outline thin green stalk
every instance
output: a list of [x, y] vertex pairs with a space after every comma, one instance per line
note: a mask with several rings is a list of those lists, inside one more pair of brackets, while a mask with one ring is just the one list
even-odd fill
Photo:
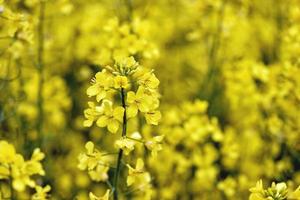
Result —
[[[11, 200], [15, 200], [15, 196], [13, 188], [13, 184], [12, 177], [10, 177], [9, 180], [10, 194], [10, 198]], [[10, 165], [9, 168], [10, 174], [12, 174], [12, 169]]]
[[[119, 151], [117, 160], [117, 164], [114, 175], [113, 183], [112, 188], [113, 186], [113, 198], [114, 200], [118, 200], [118, 181], [121, 169], [121, 166], [123, 154], [123, 150], [121, 148]], [[122, 128], [122, 137], [124, 137], [126, 136], [127, 128], [127, 121], [126, 110], [125, 95], [125, 91], [123, 87], [121, 90], [121, 94], [122, 106], [124, 109], [123, 121]]]
[[141, 143], [143, 143], [144, 145], [145, 141], [138, 139], [137, 139], [130, 137], [126, 136], [126, 138], [127, 138], [134, 141]]
[[37, 101], [38, 113], [37, 127], [38, 139], [39, 146], [42, 146], [43, 140], [42, 130], [43, 128], [43, 121], [44, 121], [43, 117], [44, 113], [43, 106], [43, 99], [42, 94], [43, 94], [44, 74], [44, 32], [45, 26], [44, 28], [45, 10], [45, 2], [44, 0], [40, 0], [39, 20], [38, 29], [38, 37], [37, 58], [37, 62], [38, 60], [37, 67], [39, 76], [38, 89], [38, 97]]

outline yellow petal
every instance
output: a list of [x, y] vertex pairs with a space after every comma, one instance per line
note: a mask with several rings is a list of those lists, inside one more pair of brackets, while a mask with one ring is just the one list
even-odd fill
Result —
[[288, 196], [288, 199], [300, 200], [300, 185], [297, 189]]
[[99, 89], [98, 85], [95, 84], [91, 86], [87, 89], [87, 94], [89, 97], [97, 95], [99, 91]]
[[135, 179], [133, 178], [135, 177], [129, 176], [127, 178], [127, 186], [131, 186], [134, 182]]
[[134, 103], [136, 98], [135, 95], [135, 93], [131, 91], [127, 93], [127, 102], [130, 103]]
[[87, 153], [90, 154], [92, 154], [94, 150], [94, 146], [93, 142], [90, 141], [86, 143], [85, 148], [87, 149]]
[[157, 88], [160, 82], [153, 73], [150, 79], [150, 83], [149, 86], [152, 88]]
[[113, 112], [113, 117], [119, 121], [120, 122], [124, 121], [123, 120], [124, 111], [125, 109], [123, 107], [119, 106], [115, 108]]
[[100, 91], [99, 92], [96, 97], [96, 101], [99, 102], [106, 97], [106, 91], [102, 90]]
[[3, 179], [8, 179], [10, 174], [10, 172], [8, 168], [0, 165], [0, 180]]
[[140, 86], [137, 91], [136, 93], [136, 97], [138, 98], [142, 98], [145, 93], [145, 88], [141, 86]]
[[91, 192], [89, 194], [89, 199], [92, 200], [98, 200], [100, 199]]
[[107, 116], [103, 116], [99, 117], [99, 118], [96, 123], [97, 123], [97, 126], [102, 127], [103, 127], [107, 126], [108, 122], [108, 120], [109, 120]]
[[161, 119], [161, 113], [158, 111], [151, 111], [153, 112], [149, 112], [145, 114], [146, 121], [148, 124], [157, 125], [159, 120]]
[[128, 86], [128, 80], [126, 76], [116, 76], [114, 80], [114, 86], [116, 89], [121, 88], [127, 88]]
[[136, 165], [136, 170], [141, 171], [143, 170], [144, 164], [143, 160], [140, 158], [138, 158]]
[[138, 108], [136, 104], [132, 104], [130, 105], [129, 105], [126, 111], [128, 111], [126, 113], [128, 118], [131, 118], [136, 116], [138, 112]]
[[118, 131], [119, 127], [119, 122], [116, 120], [111, 120], [108, 124], [108, 130], [112, 133], [116, 133]]
[[36, 161], [40, 161], [44, 159], [45, 158], [45, 154], [41, 152], [40, 148], [36, 148], [34, 151], [31, 159]]
[[150, 110], [150, 106], [151, 104], [148, 97], [144, 96], [144, 97], [138, 105], [139, 110], [144, 113], [149, 111]]
[[162, 142], [163, 138], [164, 140], [164, 135], [159, 135], [161, 136], [155, 136], [153, 139], [157, 142]]
[[13, 182], [13, 188], [18, 191], [21, 192], [25, 190], [25, 183], [20, 179], [15, 179]]
[[83, 125], [85, 127], [91, 127], [93, 123], [93, 120], [84, 120]]

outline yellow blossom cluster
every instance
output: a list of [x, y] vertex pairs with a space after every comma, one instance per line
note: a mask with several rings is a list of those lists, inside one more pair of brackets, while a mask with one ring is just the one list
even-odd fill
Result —
[[263, 184], [262, 180], [261, 180], [257, 182], [256, 186], [250, 189], [251, 193], [249, 200], [295, 200], [300, 199], [300, 188], [298, 187], [295, 191], [291, 192], [288, 189], [286, 183], [282, 182], [281, 183], [277, 183], [277, 185], [274, 181], [271, 186], [266, 189], [263, 188]]
[[[154, 136], [152, 139], [146, 140], [137, 132], [131, 135], [127, 135], [127, 126], [129, 126], [131, 121], [136, 120], [139, 125], [144, 122], [148, 125], [157, 125], [161, 118], [161, 114], [158, 109], [159, 105], [159, 96], [158, 89], [159, 81], [152, 70], [149, 70], [143, 67], [131, 56], [117, 60], [113, 66], [105, 66], [100, 73], [99, 71], [92, 80], [92, 84], [87, 90], [87, 95], [96, 99], [88, 103], [89, 107], [84, 112], [86, 119], [83, 124], [87, 127], [91, 127], [95, 121], [97, 127], [107, 127], [108, 132], [116, 134], [122, 126], [121, 136], [114, 143], [114, 147], [118, 150], [115, 170], [113, 179], [109, 179], [109, 170], [112, 162], [110, 153], [102, 153], [98, 150], [94, 148], [94, 143], [90, 141], [85, 144], [87, 152], [79, 155], [79, 163], [78, 167], [82, 170], [87, 170], [93, 181], [104, 181], [110, 186], [114, 199], [123, 194], [119, 192], [118, 183], [119, 176], [121, 176], [121, 166], [124, 161], [122, 160], [123, 154], [128, 157], [132, 156], [136, 145], [140, 144], [150, 151], [152, 155], [156, 156], [158, 151], [162, 150], [161, 144], [164, 136]], [[136, 186], [135, 190], [144, 192], [147, 198], [151, 199], [151, 177], [149, 173], [144, 170], [144, 160], [138, 157], [135, 169], [128, 164], [127, 186]], [[92, 192], [89, 199], [98, 199]], [[103, 198], [105, 199], [110, 190], [107, 190]], [[116, 98], [120, 95], [120, 99]]]
[[16, 197], [13, 196], [14, 190], [21, 192], [25, 191], [27, 187], [36, 189], [36, 194], [33, 194], [32, 199], [48, 200], [48, 196], [47, 193], [51, 190], [50, 185], [43, 188], [37, 184], [33, 177], [35, 175], [45, 176], [45, 172], [41, 163], [45, 156], [40, 150], [39, 148], [35, 149], [31, 156], [30, 160], [24, 160], [23, 156], [17, 153], [13, 145], [4, 140], [0, 140], [0, 179], [10, 183], [11, 185], [10, 196], [6, 196], [0, 192], [3, 199], [8, 198], [12, 199]]

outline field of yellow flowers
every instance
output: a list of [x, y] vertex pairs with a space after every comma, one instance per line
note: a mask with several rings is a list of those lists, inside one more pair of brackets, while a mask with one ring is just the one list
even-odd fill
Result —
[[0, 0], [0, 200], [300, 200], [300, 0]]

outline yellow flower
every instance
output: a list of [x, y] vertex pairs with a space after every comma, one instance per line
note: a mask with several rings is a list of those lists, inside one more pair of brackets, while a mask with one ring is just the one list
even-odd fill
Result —
[[7, 164], [12, 164], [10, 163], [14, 162], [16, 156], [16, 152], [14, 146], [3, 140], [1, 141], [0, 142], [0, 163]]
[[105, 98], [109, 89], [113, 86], [113, 81], [111, 73], [110, 75], [105, 69], [100, 72], [99, 72], [95, 75], [95, 79], [93, 79], [93, 85], [88, 88], [87, 90], [87, 94], [89, 97], [96, 96], [96, 98], [97, 102], [98, 102]]
[[123, 121], [124, 109], [123, 107], [119, 106], [118, 106], [115, 108], [112, 107], [112, 103], [110, 101], [107, 101], [103, 102], [103, 115], [100, 116], [96, 122], [99, 127], [106, 127], [106, 125], [108, 129], [111, 133], [115, 133], [118, 131], [120, 123]]
[[3, 179], [8, 179], [10, 175], [10, 171], [8, 166], [0, 165], [0, 180]]
[[157, 125], [161, 118], [161, 114], [160, 111], [156, 111], [158, 110], [154, 111], [150, 111], [146, 113], [145, 112], [145, 117], [146, 121], [148, 124]]
[[259, 180], [256, 184], [256, 186], [252, 188], [250, 188], [250, 192], [253, 193], [262, 193], [264, 189], [263, 186], [262, 180]]
[[127, 104], [128, 102], [127, 114], [128, 118], [134, 117], [137, 115], [138, 111], [139, 110], [144, 113], [149, 111], [151, 107], [152, 101], [150, 96], [146, 95], [143, 87], [139, 87], [136, 93], [135, 95], [135, 93], [131, 91], [127, 93]]
[[86, 153], [81, 153], [78, 158], [79, 162], [78, 167], [79, 169], [84, 170], [86, 169], [91, 170], [95, 168], [98, 164], [99, 160], [101, 160], [101, 153], [97, 150], [94, 148], [94, 144], [90, 141], [88, 142], [87, 142], [85, 146], [86, 150]]
[[289, 200], [300, 200], [300, 185], [296, 190], [291, 193], [288, 197]]
[[30, 160], [25, 161], [22, 155], [16, 153], [14, 147], [10, 144], [5, 141], [0, 141], [0, 179], [5, 179], [12, 178], [12, 185], [14, 189], [20, 192], [25, 190], [26, 186], [35, 187], [35, 182], [31, 178], [31, 176], [36, 175], [45, 175], [42, 164], [39, 162], [44, 159], [45, 155], [41, 152], [39, 148], [35, 149], [32, 155]]
[[98, 181], [106, 181], [108, 178], [108, 173], [109, 167], [104, 164], [106, 163], [99, 163], [96, 167], [95, 169], [91, 170], [88, 172], [92, 180], [100, 182]]
[[165, 136], [156, 136], [152, 138], [152, 139], [145, 142], [145, 146], [151, 151], [152, 156], [156, 156], [158, 151], [162, 150], [162, 146], [161, 144], [164, 137]]
[[85, 153], [81, 153], [78, 157], [79, 162], [78, 167], [81, 170], [88, 170], [89, 175], [93, 181], [104, 181], [108, 179], [108, 174], [109, 167], [106, 160], [104, 158], [100, 152], [96, 149], [95, 148], [94, 144], [90, 141], [85, 144], [86, 151]]
[[156, 77], [152, 72], [153, 71], [149, 72], [148, 72], [144, 74], [140, 77], [139, 76], [139, 80], [138, 83], [142, 86], [148, 89], [157, 89], [160, 82], [159, 81]]
[[103, 108], [99, 106], [95, 106], [95, 103], [93, 102], [88, 102], [88, 104], [89, 108], [84, 110], [84, 115], [86, 119], [87, 120], [84, 120], [83, 126], [86, 127], [91, 127], [94, 121], [96, 121], [101, 113], [102, 113]]
[[138, 66], [138, 62], [136, 62], [133, 56], [129, 56], [131, 57], [128, 57], [122, 60], [122, 65], [125, 66], [127, 67], [125, 68], [129, 68], [133, 69], [137, 67]]
[[119, 75], [115, 77], [114, 80], [114, 86], [116, 89], [123, 88], [127, 88], [129, 85], [128, 80], [126, 76], [121, 76]]
[[17, 155], [16, 158], [15, 163], [11, 166], [12, 168], [13, 186], [14, 189], [20, 192], [25, 190], [26, 186], [33, 187], [31, 188], [35, 187], [35, 183], [34, 181], [30, 179], [30, 175], [34, 175], [33, 174], [29, 174], [26, 169], [27, 169], [26, 163], [21, 155]]
[[30, 160], [26, 162], [26, 170], [29, 175], [39, 174], [40, 175], [45, 175], [45, 170], [44, 172], [43, 167], [40, 161], [44, 159], [45, 155], [45, 154], [41, 152], [39, 148], [36, 148], [33, 153]]
[[105, 194], [103, 195], [105, 196], [99, 197], [98, 197], [91, 192], [89, 194], [89, 199], [92, 200], [109, 200], [109, 198], [110, 190], [107, 190]]
[[250, 189], [251, 194], [250, 195], [249, 200], [285, 200], [287, 197], [288, 196], [287, 185], [283, 182], [276, 184], [273, 182], [270, 188], [264, 189], [262, 184], [262, 180], [261, 180], [259, 181], [258, 181], [255, 187]]
[[227, 197], [228, 198], [232, 198], [235, 194], [236, 193], [237, 181], [233, 178], [229, 176], [230, 177], [225, 178], [225, 180], [219, 182], [217, 186], [217, 188], [223, 192]]
[[36, 148], [33, 153], [31, 157], [31, 160], [38, 161], [40, 161], [44, 159], [45, 158], [45, 154], [41, 152], [40, 148]]
[[123, 150], [125, 155], [129, 155], [130, 152], [134, 150], [135, 142], [127, 138], [122, 137], [122, 138], [116, 141], [115, 143], [115, 147]]
[[44, 187], [44, 188], [40, 186], [35, 186], [36, 193], [32, 196], [32, 200], [47, 200], [49, 199], [49, 195], [46, 193], [49, 193], [51, 189], [52, 188], [48, 185]]
[[150, 174], [148, 172], [144, 171], [144, 163], [142, 159], [138, 158], [135, 169], [134, 167], [133, 169], [129, 164], [127, 164], [128, 170], [129, 168], [127, 179], [127, 185], [130, 186], [134, 184], [139, 185], [147, 185], [151, 180]]
[[115, 67], [120, 73], [124, 75], [128, 75], [136, 69], [139, 65], [132, 56], [130, 57], [120, 57], [123, 59], [117, 59], [117, 61], [115, 65]]

